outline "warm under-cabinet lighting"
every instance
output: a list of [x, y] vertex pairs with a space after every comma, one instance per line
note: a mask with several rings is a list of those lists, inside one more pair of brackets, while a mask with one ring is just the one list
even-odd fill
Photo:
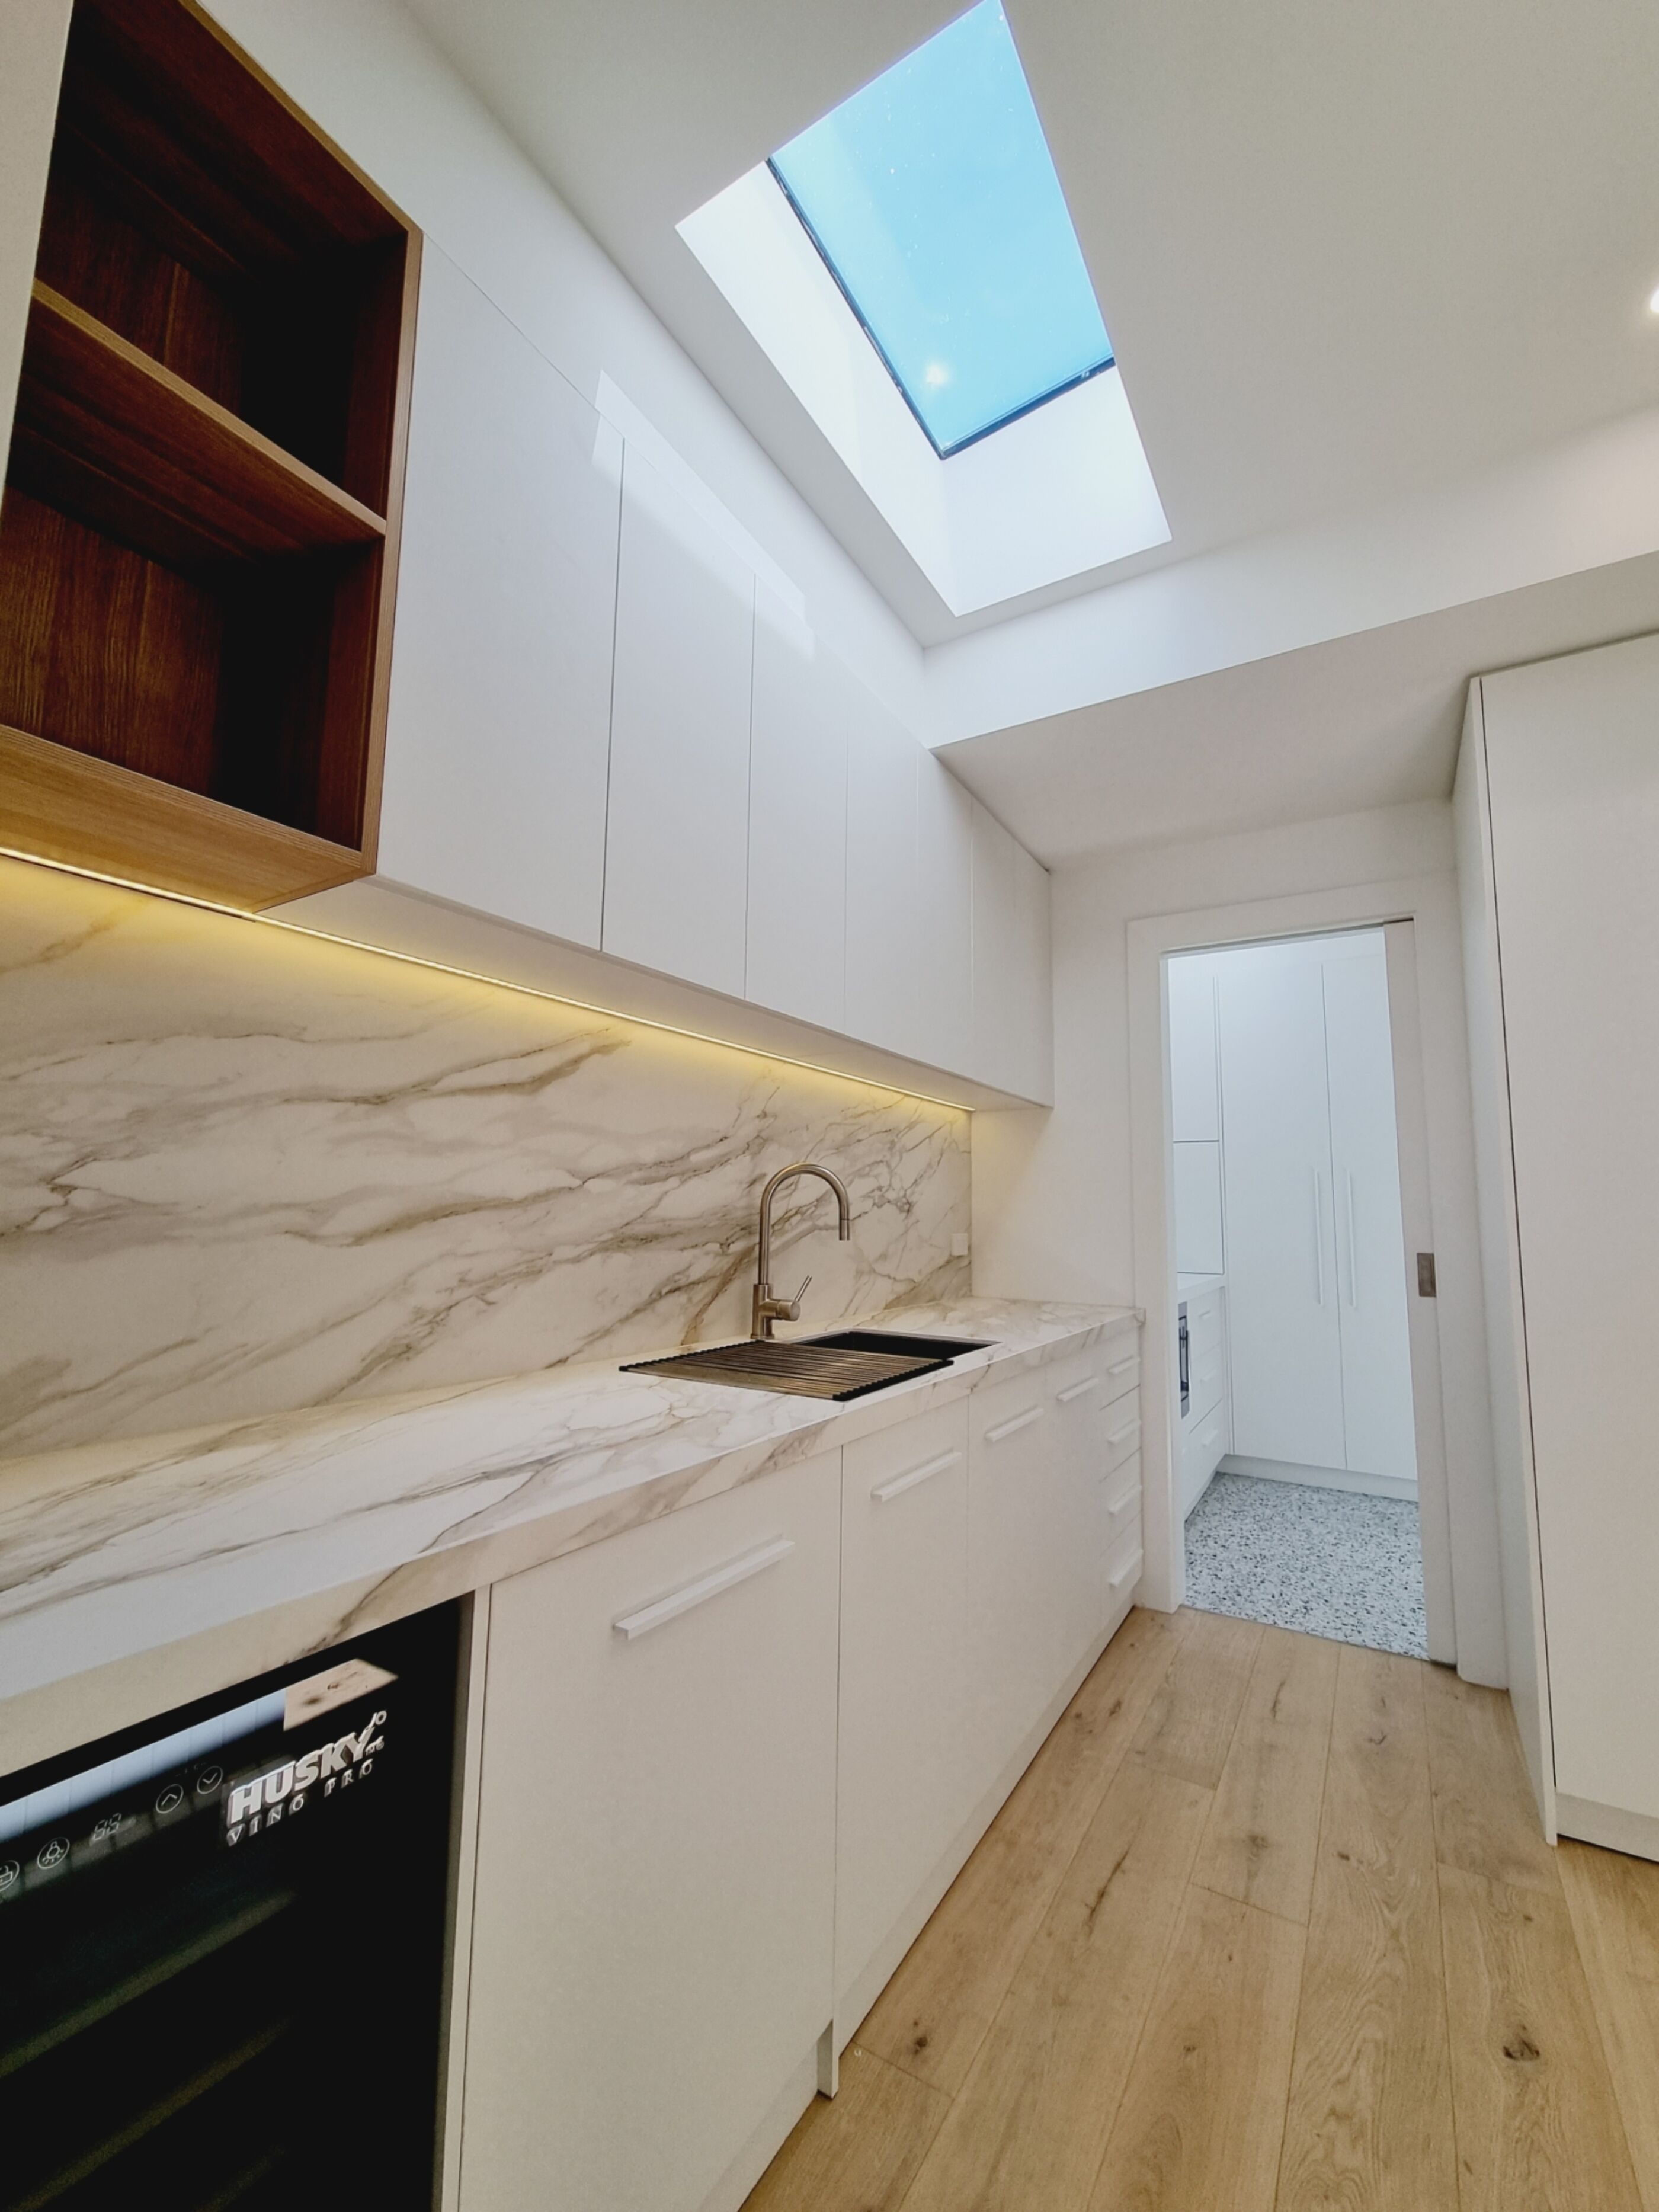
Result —
[[266, 912], [254, 911], [0, 844], [0, 861], [11, 860], [94, 882], [237, 921], [281, 930], [297, 937], [560, 1006], [647, 1030], [853, 1084], [890, 1096], [914, 1097], [921, 1103], [970, 1115], [976, 1109], [965, 1102], [853, 1073], [828, 1064], [732, 1040], [651, 1017], [626, 1012], [508, 978], [349, 937]]

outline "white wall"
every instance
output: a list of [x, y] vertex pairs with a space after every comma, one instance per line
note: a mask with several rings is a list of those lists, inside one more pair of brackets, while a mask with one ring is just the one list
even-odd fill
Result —
[[61, 67], [70, 11], [70, 0], [10, 0], [0, 25], [0, 470], [4, 469], [23, 343]]
[[696, 499], [698, 484], [714, 495], [736, 550], [792, 599], [821, 635], [919, 737], [928, 734], [921, 649], [556, 194], [394, 0], [212, 0], [212, 13], [307, 112], [426, 231], [583, 395], [671, 475], [679, 463], [681, 489]]
[[1505, 1670], [1486, 1365], [1451, 815], [1447, 803], [1427, 802], [1266, 831], [1127, 852], [1059, 869], [1053, 876], [1055, 1105], [1052, 1110], [978, 1114], [974, 1127], [975, 1285], [984, 1292], [1133, 1304], [1138, 1282], [1131, 1156], [1128, 924], [1143, 917], [1264, 902], [1263, 935], [1321, 925], [1316, 896], [1301, 922], [1285, 920], [1286, 901], [1417, 878], [1443, 887], [1435, 925], [1417, 930], [1433, 1200], [1441, 1295], [1439, 1310], [1460, 1672], [1501, 1684]]

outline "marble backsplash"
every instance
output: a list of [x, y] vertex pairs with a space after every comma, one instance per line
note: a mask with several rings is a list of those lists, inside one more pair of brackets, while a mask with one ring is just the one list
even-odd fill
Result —
[[0, 860], [0, 1455], [651, 1350], [744, 1331], [758, 1189], [774, 1168], [802, 1156], [834, 1166], [854, 1199], [854, 1238], [839, 1244], [830, 1194], [804, 1181], [779, 1206], [773, 1279], [787, 1291], [810, 1269], [809, 1315], [828, 1325], [852, 1313], [965, 1293], [969, 1267], [950, 1248], [969, 1222], [969, 1117], [961, 1112], [741, 1052], [18, 862]]

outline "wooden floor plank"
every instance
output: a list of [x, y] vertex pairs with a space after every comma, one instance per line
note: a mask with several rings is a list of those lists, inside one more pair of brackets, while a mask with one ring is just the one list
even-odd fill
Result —
[[1206, 1887], [1306, 1925], [1310, 1911], [1340, 1646], [1271, 1627], [1263, 1635], [1200, 1854], [1194, 1880]]
[[947, 2097], [854, 2045], [841, 2057], [839, 2094], [833, 2100], [815, 2098], [746, 2203], [745, 2212], [896, 2212], [950, 2106]]
[[1346, 1648], [1340, 1653], [1295, 2052], [1281, 2159], [1277, 2212], [1456, 2212], [1458, 2186], [1421, 1663]]
[[1194, 1886], [1189, 1892], [1098, 2176], [1089, 2212], [1273, 2212], [1297, 2017], [1305, 1934], [1291, 1921]]
[[1570, 1917], [1561, 1897], [1492, 1881], [1460, 1869], [1443, 1867], [1439, 1874], [1462, 2212], [1640, 2212], [1640, 2197]]
[[1659, 2212], [1659, 1865], [1574, 1842], [1563, 1841], [1559, 1850], [1560, 1876], [1645, 2211]]
[[1208, 1792], [1137, 1762], [1127, 1762], [1109, 1790], [916, 2179], [904, 2212], [1084, 2212], [1182, 1903], [1209, 1803]]
[[1425, 1668], [1424, 1682], [1437, 1852], [1441, 1863], [1504, 1883], [1559, 1895], [1559, 1881], [1553, 1853], [1544, 1835], [1526, 1772], [1509, 1698], [1503, 1692], [1463, 1681], [1449, 1668]]
[[948, 2094], [958, 2088], [1151, 1699], [1183, 1642], [1183, 1626], [1142, 1609], [1130, 1614], [862, 2024], [857, 2039], [864, 2046]]
[[1188, 1614], [1186, 1631], [1172, 1665], [1149, 1706], [1133, 1745], [1134, 1753], [1158, 1769], [1209, 1790], [1218, 1784], [1263, 1632], [1261, 1626], [1211, 1613]]

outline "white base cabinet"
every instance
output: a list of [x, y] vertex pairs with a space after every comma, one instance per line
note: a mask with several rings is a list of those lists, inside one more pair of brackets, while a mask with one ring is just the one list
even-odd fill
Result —
[[1138, 1343], [1121, 1329], [1086, 1350], [1034, 1366], [834, 1450], [497, 1584], [492, 1594], [480, 1759], [459, 2177], [459, 2212], [735, 2212], [975, 1844], [1133, 1600], [1141, 1565]]
[[834, 1905], [839, 1483], [830, 1454], [500, 1583], [492, 1598], [480, 1797], [460, 2197], [465, 2212], [698, 2212], [830, 2021]]
[[883, 1947], [970, 1813], [974, 1790], [969, 1753], [969, 1683], [972, 1651], [968, 1575], [968, 1405], [960, 1401], [848, 1447], [843, 1455], [840, 1727], [836, 1871], [836, 1986], [837, 2018], [854, 2025], [876, 1992], [865, 1985], [873, 1961], [878, 1990], [890, 1970]]

